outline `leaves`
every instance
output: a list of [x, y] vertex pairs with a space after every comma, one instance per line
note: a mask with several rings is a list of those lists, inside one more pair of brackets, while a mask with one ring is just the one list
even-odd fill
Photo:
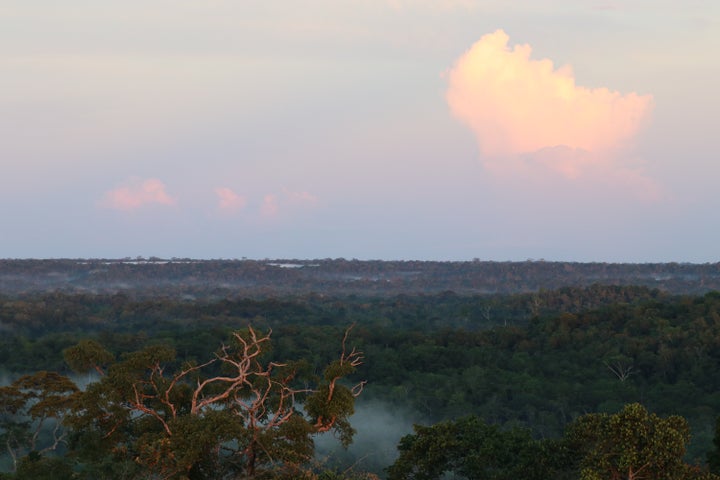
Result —
[[533, 440], [528, 431], [519, 429], [503, 430], [497, 426], [488, 424], [477, 417], [471, 416], [454, 421], [442, 422], [430, 427], [414, 426], [415, 433], [402, 438], [398, 447], [401, 455], [396, 462], [387, 469], [389, 480], [431, 480], [442, 478], [446, 473], [479, 480], [513, 480], [517, 479], [538, 480], [553, 478], [553, 470], [541, 443]]
[[[344, 444], [351, 442], [353, 431], [347, 418], [354, 412], [354, 399], [360, 391], [338, 383], [361, 363], [362, 355], [353, 349], [349, 354], [345, 350], [346, 334], [340, 359], [328, 366], [326, 374], [318, 384], [295, 385], [299, 368], [304, 368], [303, 362], [277, 363], [266, 359], [270, 346], [270, 334], [249, 328], [232, 334], [232, 341], [215, 352], [215, 357], [204, 363], [189, 362], [179, 365], [175, 358], [175, 351], [167, 346], [156, 345], [123, 355], [119, 361], [109, 366], [106, 374], [88, 387], [76, 404], [70, 423], [77, 433], [73, 446], [82, 450], [77, 457], [95, 463], [102, 463], [109, 451], [120, 460], [132, 459], [148, 471], [163, 478], [220, 478], [232, 472], [241, 472], [252, 478], [262, 469], [304, 465], [311, 459], [313, 451], [312, 435], [334, 428]], [[70, 351], [76, 358], [85, 358], [77, 353], [89, 349], [87, 344], [79, 349]], [[299, 413], [303, 397], [309, 418]], [[94, 438], [94, 442], [86, 442], [83, 437]]]
[[689, 428], [684, 418], [677, 416], [662, 418], [650, 413], [640, 403], [628, 404], [619, 412], [613, 415], [603, 414], [591, 414], [581, 417], [569, 427], [567, 435], [581, 456], [582, 479], [589, 479], [619, 476], [630, 479], [648, 478], [673, 480], [680, 477], [687, 468], [683, 460], [687, 443], [690, 437]]
[[82, 339], [75, 345], [64, 350], [63, 357], [68, 366], [77, 373], [85, 373], [91, 370], [96, 370], [100, 375], [104, 375], [104, 367], [114, 361], [114, 356], [97, 342], [91, 339]]
[[55, 450], [64, 442], [67, 434], [63, 422], [69, 411], [74, 407], [79, 395], [79, 391], [75, 384], [68, 378], [53, 372], [40, 371], [32, 375], [24, 375], [8, 386], [0, 387], [0, 441], [12, 459], [15, 468], [19, 468], [18, 462], [22, 456], [32, 452], [39, 454]]

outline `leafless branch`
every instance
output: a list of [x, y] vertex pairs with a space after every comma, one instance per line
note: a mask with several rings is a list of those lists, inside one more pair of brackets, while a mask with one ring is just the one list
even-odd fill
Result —
[[605, 366], [614, 374], [615, 374], [622, 383], [630, 376], [636, 372], [633, 372], [634, 367], [631, 365], [624, 365], [619, 361], [613, 364], [607, 363], [609, 362], [604, 362]]

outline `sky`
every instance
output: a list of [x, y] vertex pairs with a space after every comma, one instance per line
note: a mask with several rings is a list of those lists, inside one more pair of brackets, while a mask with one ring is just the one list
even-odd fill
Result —
[[548, 260], [583, 262], [720, 262], [720, 134], [720, 2], [709, 0], [297, 0], [0, 0], [0, 258], [100, 258], [145, 257], [432, 260]]

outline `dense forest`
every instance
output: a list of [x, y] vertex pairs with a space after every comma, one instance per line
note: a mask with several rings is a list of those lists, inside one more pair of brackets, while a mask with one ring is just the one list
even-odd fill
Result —
[[120, 261], [3, 261], [0, 265], [0, 363], [4, 380], [0, 392], [0, 438], [3, 449], [1, 478], [337, 478], [432, 479], [449, 472], [459, 478], [637, 478], [713, 478], [720, 469], [720, 440], [716, 426], [720, 405], [720, 293], [713, 291], [718, 265], [620, 265], [559, 263], [291, 261], [196, 262], [128, 259]]
[[408, 261], [368, 261], [337, 259], [300, 260], [294, 259], [272, 260], [216, 260], [168, 259], [138, 257], [121, 259], [0, 260], [0, 292], [12, 294], [57, 290], [78, 293], [115, 293], [122, 292], [149, 297], [160, 295], [195, 297], [224, 297], [229, 295], [268, 296], [320, 293], [327, 295], [358, 295], [381, 296], [404, 294], [428, 294], [450, 291], [460, 294], [502, 294], [525, 293], [569, 287], [588, 286], [593, 284], [645, 286], [675, 293], [705, 293], [712, 290], [720, 290], [720, 264], [654, 263], [634, 264], [547, 262], [542, 260], [519, 262], [500, 262], [476, 260], [464, 262]]

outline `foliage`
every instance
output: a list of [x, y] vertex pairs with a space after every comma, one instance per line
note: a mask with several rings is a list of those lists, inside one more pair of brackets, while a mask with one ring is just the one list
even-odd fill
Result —
[[98, 374], [102, 375], [106, 374], [103, 368], [114, 361], [114, 355], [101, 346], [97, 341], [90, 339], [81, 339], [77, 344], [64, 350], [63, 353], [64, 360], [71, 369], [79, 373], [85, 373], [91, 370], [95, 370]]
[[613, 415], [597, 413], [583, 415], [570, 425], [563, 439], [534, 440], [528, 430], [516, 428], [505, 430], [495, 425], [490, 425], [474, 416], [439, 423], [429, 427], [415, 426], [415, 433], [403, 437], [398, 447], [400, 458], [388, 468], [388, 480], [434, 480], [446, 477], [485, 480], [537, 479], [626, 480], [715, 480], [719, 478], [697, 467], [686, 464], [684, 460], [685, 448], [690, 435], [686, 420], [678, 416], [662, 418], [650, 413], [640, 404], [628, 404], [619, 412]]
[[72, 408], [79, 395], [79, 390], [70, 379], [54, 372], [41, 371], [31, 375], [26, 375], [16, 380], [8, 386], [0, 387], [0, 441], [13, 461], [13, 468], [21, 472], [21, 467], [27, 470], [36, 464], [26, 464], [24, 468], [20, 458], [31, 453], [38, 455], [58, 449], [65, 441], [67, 433], [63, 425], [63, 421]]
[[239, 291], [242, 296], [273, 297], [321, 292], [328, 295], [390, 296], [400, 294], [424, 294], [451, 291], [465, 295], [495, 293], [509, 294], [533, 292], [570, 286], [587, 286], [597, 282], [615, 285], [640, 285], [681, 293], [701, 293], [720, 288], [718, 274], [720, 264], [618, 264], [533, 261], [515, 262], [468, 261], [464, 262], [402, 261], [366, 261], [339, 259], [301, 260], [293, 259], [271, 260], [207, 260], [143, 258], [110, 259], [0, 260], [0, 292], [9, 292], [13, 294], [62, 291], [84, 294], [88, 292], [111, 293], [122, 291], [141, 298], [192, 295], [196, 298], [226, 298]]
[[[120, 464], [137, 463], [143, 472], [165, 478], [212, 479], [241, 474], [251, 478], [262, 478], [270, 472], [299, 472], [313, 455], [312, 435], [334, 429], [346, 445], [351, 441], [353, 431], [347, 418], [353, 413], [354, 399], [362, 390], [362, 383], [350, 389], [339, 382], [362, 363], [362, 354], [356, 350], [346, 351], [347, 332], [343, 340], [340, 358], [328, 366], [322, 378], [301, 377], [297, 364], [271, 362], [263, 359], [270, 343], [270, 333], [263, 334], [249, 328], [233, 334], [231, 343], [220, 348], [212, 359], [201, 364], [190, 362], [178, 364], [174, 350], [163, 345], [156, 345], [123, 355], [97, 382], [91, 383], [79, 398], [68, 423], [74, 431], [72, 449], [88, 473], [108, 472], [104, 466], [109, 455]], [[307, 416], [299, 410], [304, 400], [306, 404]], [[80, 347], [74, 348], [67, 355], [74, 355]]]
[[554, 477], [554, 470], [546, 452], [540, 442], [533, 440], [528, 430], [514, 429], [505, 431], [494, 425], [490, 425], [472, 415], [455, 421], [443, 422], [429, 427], [415, 426], [415, 433], [402, 438], [398, 448], [400, 455], [399, 459], [387, 469], [389, 480], [431, 480], [441, 478], [447, 473], [464, 478], [480, 480], [512, 480], [520, 478], [531, 480], [543, 480]]
[[699, 478], [700, 475], [684, 462], [685, 449], [690, 436], [689, 428], [684, 418], [677, 416], [662, 418], [647, 411], [642, 405], [636, 403], [627, 405], [617, 414], [590, 414], [582, 416], [570, 426], [567, 434], [570, 442], [581, 457], [581, 480], [622, 479], [634, 480], [650, 478], [656, 480], [673, 480], [685, 478]]
[[[346, 409], [355, 398], [342, 381], [328, 404], [329, 387], [321, 371], [338, 360], [337, 344], [346, 324], [356, 322], [352, 338], [367, 357], [362, 376], [369, 381], [362, 398], [407, 411], [412, 420], [433, 423], [474, 415], [492, 424], [528, 427], [536, 437], [558, 439], [567, 425], [588, 412], [613, 413], [638, 401], [659, 415], [683, 415], [693, 432], [685, 458], [699, 464], [713, 446], [714, 424], [720, 409], [720, 293], [680, 297], [645, 287], [609, 285], [578, 286], [508, 295], [425, 290], [420, 294], [407, 294], [382, 265], [339, 262], [332, 274], [341, 276], [355, 271], [389, 281], [359, 282], [376, 292], [350, 295], [296, 293], [279, 296], [272, 289], [249, 297], [223, 290], [193, 299], [196, 291], [182, 290], [186, 298], [150, 285], [147, 290], [102, 294], [55, 292], [0, 297], [0, 363], [11, 381], [28, 372], [56, 371], [67, 375], [68, 365], [104, 386], [87, 389], [98, 397], [96, 404], [86, 401], [87, 414], [99, 417], [95, 430], [70, 431], [64, 439], [72, 439], [72, 454], [85, 478], [136, 478], [140, 473], [138, 444], [154, 445], [142, 451], [149, 462], [165, 448], [161, 437], [168, 434], [158, 417], [128, 407], [127, 394], [140, 379], [145, 406], [153, 409], [172, 431], [182, 428], [201, 439], [208, 435], [209, 420], [196, 423], [182, 410], [192, 404], [192, 392], [197, 380], [230, 374], [232, 366], [219, 360], [184, 375], [171, 389], [171, 402], [181, 407], [178, 421], [165, 411], [153, 388], [162, 393], [182, 370], [202, 365], [209, 359], [208, 346], [223, 343], [231, 350], [243, 347], [231, 333], [246, 332], [249, 325], [257, 325], [257, 332], [273, 331], [272, 352], [267, 341], [259, 358], [266, 368], [270, 359], [303, 359], [271, 370], [279, 379], [282, 372], [295, 372], [290, 388], [303, 389], [307, 380], [315, 391], [296, 394], [313, 426], [320, 420], [319, 410]], [[450, 275], [468, 288], [478, 287], [474, 271], [487, 268], [468, 263], [455, 271], [448, 266], [398, 262], [393, 272], [416, 270]], [[7, 413], [18, 397], [4, 389], [5, 428], [0, 435], [20, 437], [35, 428], [26, 416]], [[499, 278], [525, 285], [522, 265], [496, 265], [488, 270]], [[296, 273], [257, 262], [252, 267], [253, 280], [262, 276], [263, 268], [282, 281], [302, 281]], [[52, 444], [53, 418], [47, 419], [38, 439], [42, 449]], [[148, 283], [153, 275], [132, 265], [116, 265], [129, 278], [139, 275]], [[592, 265], [599, 278], [615, 281], [619, 271], [608, 265]], [[175, 435], [172, 448], [188, 449], [180, 464], [206, 454], [181, 444]], [[229, 278], [242, 269], [221, 266], [210, 280]], [[548, 273], [574, 266], [535, 264], [530, 271]], [[353, 430], [338, 417], [332, 427], [338, 437]], [[157, 264], [153, 274], [164, 275], [180, 266]], [[204, 387], [206, 395], [218, 393], [223, 384], [217, 381]], [[112, 435], [117, 444], [103, 437], [114, 425], [111, 420], [122, 420]], [[669, 266], [677, 276], [688, 274], [682, 266]], [[231, 470], [231, 460], [218, 455], [224, 469]], [[30, 435], [23, 440], [20, 456], [28, 451]], [[214, 467], [211, 462], [195, 467], [202, 472]], [[147, 367], [157, 361], [164, 373]], [[357, 382], [357, 373], [350, 373], [347, 382]], [[47, 265], [37, 264], [38, 272], [46, 272]], [[303, 449], [301, 443], [284, 450]], [[415, 282], [409, 274], [401, 282]], [[235, 438], [231, 431], [220, 435]], [[61, 441], [55, 451], [66, 448]], [[705, 267], [708, 276], [714, 267]]]
[[36, 451], [32, 451], [20, 460], [17, 470], [14, 475], [0, 476], [0, 480], [72, 480], [76, 478], [75, 474], [72, 467], [68, 462], [61, 458], [55, 457], [47, 457], [43, 456]]

